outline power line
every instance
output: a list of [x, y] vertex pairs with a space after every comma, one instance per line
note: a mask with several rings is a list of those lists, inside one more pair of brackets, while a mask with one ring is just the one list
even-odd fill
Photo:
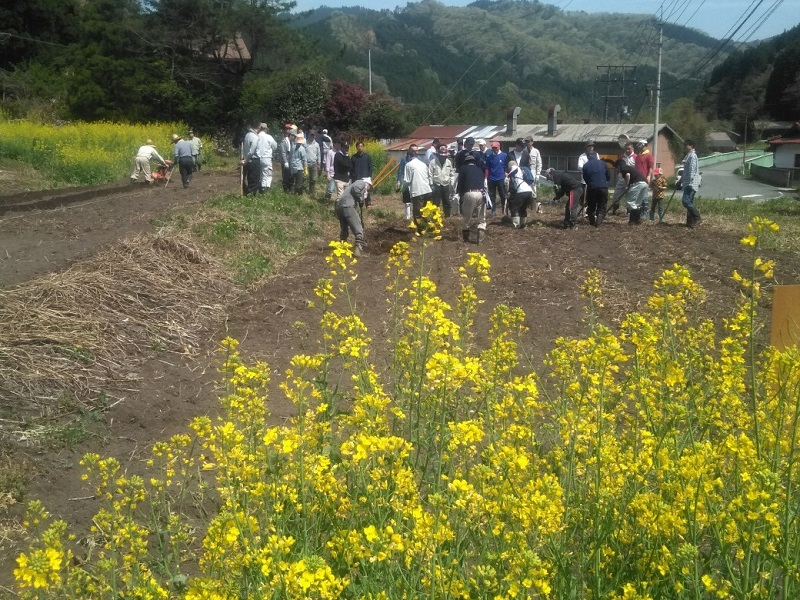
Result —
[[[749, 14], [746, 10], [729, 31], [726, 38], [714, 49], [708, 54], [706, 58], [700, 60], [688, 73], [684, 75], [673, 85], [663, 89], [664, 90], [674, 89], [680, 86], [702, 70], [706, 66], [717, 56], [718, 56], [727, 45], [731, 43], [734, 37], [750, 19], [757, 9], [760, 7], [764, 0], [754, 0], [748, 8]], [[735, 27], [731, 34], [730, 31]], [[737, 27], [736, 23], [739, 23]]]
[[10, 37], [47, 45], [62, 47], [69, 47], [64, 44], [46, 41], [26, 36], [15, 34], [8, 32], [0, 32], [0, 39]]

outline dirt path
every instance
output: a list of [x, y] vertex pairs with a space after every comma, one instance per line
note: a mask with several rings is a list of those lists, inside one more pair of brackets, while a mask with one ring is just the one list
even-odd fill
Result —
[[[67, 203], [55, 208], [10, 211], [0, 215], [0, 286], [10, 286], [66, 267], [76, 261], [96, 253], [99, 249], [120, 239], [151, 229], [154, 220], [219, 195], [235, 191], [238, 186], [238, 176], [211, 172], [196, 175], [190, 188], [184, 190], [179, 182], [172, 181], [169, 187], [128, 184], [87, 188], [82, 191], [40, 192], [34, 197], [47, 200], [57, 206], [59, 197]], [[6, 198], [0, 206], [17, 204]]]
[[[445, 295], [459, 286], [458, 268], [469, 252], [484, 251], [492, 266], [492, 280], [485, 293], [484, 325], [490, 307], [499, 302], [522, 307], [527, 314], [526, 352], [537, 369], [556, 337], [580, 335], [584, 330], [580, 285], [588, 268], [599, 267], [606, 278], [606, 307], [602, 320], [617, 324], [625, 313], [638, 307], [651, 294], [653, 279], [677, 262], [689, 267], [693, 275], [709, 292], [701, 313], [719, 319], [731, 314], [738, 291], [730, 277], [734, 269], [742, 270], [749, 260], [738, 244], [739, 233], [726, 233], [714, 227], [713, 216], [697, 231], [675, 225], [629, 227], [621, 217], [611, 217], [601, 229], [583, 226], [567, 231], [558, 228], [562, 209], [548, 205], [543, 215], [523, 232], [492, 222], [485, 243], [479, 247], [462, 243], [457, 219], [449, 221], [443, 239], [430, 248], [428, 262], [432, 276]], [[41, 473], [31, 486], [29, 497], [41, 497], [50, 511], [74, 524], [85, 525], [98, 507], [81, 479], [77, 463], [84, 452], [94, 450], [117, 457], [132, 470], [140, 469], [152, 443], [182, 430], [193, 416], [217, 412], [217, 346], [227, 334], [242, 341], [241, 350], [246, 360], [267, 360], [273, 371], [272, 413], [277, 422], [292, 415], [292, 408], [277, 392], [277, 386], [292, 354], [315, 351], [313, 335], [318, 314], [308, 307], [316, 281], [328, 273], [324, 261], [326, 243], [321, 239], [269, 281], [230, 307], [227, 318], [204, 331], [205, 344], [197, 356], [189, 358], [166, 354], [155, 355], [140, 368], [141, 387], [107, 413], [103, 433], [89, 443], [47, 457], [53, 468]], [[155, 219], [235, 188], [235, 177], [203, 175], [192, 189], [134, 189], [131, 193], [48, 211], [6, 215], [0, 222], [0, 279], [7, 286], [63, 267], [124, 236], [148, 230]], [[378, 365], [386, 355], [379, 342], [388, 328], [384, 278], [386, 254], [397, 240], [412, 239], [402, 221], [379, 225], [368, 217], [367, 226], [370, 256], [359, 261], [356, 300], [375, 344]], [[778, 257], [777, 280], [797, 280], [800, 267], [798, 256]], [[398, 208], [397, 198], [378, 198], [375, 204], [385, 212]], [[0, 560], [0, 585], [9, 585], [10, 562]]]

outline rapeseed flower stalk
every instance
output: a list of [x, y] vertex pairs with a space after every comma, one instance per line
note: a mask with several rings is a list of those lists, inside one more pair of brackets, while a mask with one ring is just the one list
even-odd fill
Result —
[[[387, 271], [393, 316], [392, 373], [381, 373], [372, 363], [372, 340], [355, 311], [353, 256], [348, 245], [334, 244], [328, 262], [332, 274], [315, 287], [320, 317], [319, 349], [293, 357], [277, 390], [296, 405], [296, 415], [275, 426], [269, 415], [270, 371], [265, 363], [247, 364], [233, 339], [221, 342], [221, 373], [226, 383], [219, 416], [195, 418], [188, 432], [154, 445], [147, 476], [130, 475], [119, 461], [90, 453], [82, 461], [100, 504], [87, 552], [71, 538], [63, 521], [51, 520], [40, 502], [31, 503], [27, 522], [33, 542], [18, 558], [15, 579], [22, 598], [321, 598], [402, 599], [600, 598], [609, 600], [708, 598], [795, 598], [800, 596], [797, 437], [800, 420], [800, 351], [752, 352], [757, 299], [775, 266], [753, 255], [751, 278], [733, 277], [742, 284], [742, 299], [718, 336], [712, 323], [699, 317], [705, 293], [680, 264], [664, 271], [641, 312], [628, 314], [618, 332], [601, 322], [603, 274], [592, 270], [583, 286], [589, 317], [586, 337], [557, 340], [545, 363], [546, 377], [522, 367], [518, 340], [526, 329], [523, 310], [501, 305], [491, 311], [489, 339], [479, 348], [469, 331], [481, 308], [479, 289], [489, 278], [489, 262], [479, 254], [468, 254], [454, 310], [422, 267], [427, 240], [420, 244], [400, 244], [391, 251]], [[742, 243], [752, 251], [775, 225], [757, 220]]]

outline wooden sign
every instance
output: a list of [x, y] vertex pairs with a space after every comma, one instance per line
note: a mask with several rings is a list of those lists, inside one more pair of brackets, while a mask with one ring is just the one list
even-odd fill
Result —
[[773, 298], [771, 333], [771, 345], [780, 351], [800, 343], [800, 285], [785, 285], [783, 286], [775, 286]]

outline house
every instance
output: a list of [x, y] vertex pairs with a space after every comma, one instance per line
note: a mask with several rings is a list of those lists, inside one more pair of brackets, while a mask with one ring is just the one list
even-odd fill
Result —
[[[547, 124], [518, 124], [520, 107], [510, 108], [507, 113], [507, 122], [505, 126], [489, 125], [456, 126], [428, 125], [419, 127], [406, 138], [391, 141], [384, 145], [388, 153], [399, 161], [403, 158], [409, 145], [415, 143], [422, 149], [427, 149], [435, 137], [445, 144], [470, 137], [487, 139], [487, 146], [490, 141], [499, 141], [504, 152], [510, 150], [518, 138], [533, 137], [535, 147], [540, 151], [543, 161], [543, 169], [552, 168], [578, 173], [578, 157], [584, 152], [586, 140], [595, 141], [595, 149], [601, 157], [613, 162], [618, 158], [622, 151], [621, 143], [625, 140], [635, 141], [645, 139], [652, 143], [655, 124], [559, 124], [557, 117], [560, 106], [551, 107]], [[651, 148], [666, 176], [675, 176], [676, 160], [669, 147], [670, 141], [681, 143], [683, 139], [666, 124], [659, 124], [657, 146]]]
[[670, 141], [681, 143], [683, 139], [665, 123], [657, 126], [658, 136], [656, 145], [652, 146], [654, 123], [640, 124], [560, 124], [557, 117], [560, 107], [556, 105], [550, 108], [547, 124], [536, 124], [530, 125], [517, 123], [519, 108], [509, 110], [506, 131], [493, 137], [506, 151], [512, 147], [516, 139], [532, 136], [534, 145], [542, 155], [544, 169], [551, 168], [578, 173], [577, 159], [584, 151], [586, 142], [592, 139], [595, 143], [595, 149], [601, 157], [613, 161], [619, 157], [625, 140], [635, 141], [644, 139], [651, 143], [651, 150], [656, 156], [656, 163], [661, 166], [666, 177], [675, 176], [676, 160], [670, 149]]
[[800, 185], [800, 121], [798, 121], [782, 135], [768, 139], [769, 151], [773, 151], [773, 167], [759, 167], [755, 165], [750, 166], [753, 177], [763, 182], [778, 186], [788, 187]]
[[715, 131], [709, 133], [707, 137], [707, 145], [712, 152], [729, 152], [737, 150], [738, 146], [731, 132], [723, 131]]
[[415, 144], [422, 150], [427, 150], [434, 139], [439, 139], [441, 143], [447, 145], [469, 137], [488, 140], [486, 144], [507, 127], [500, 125], [423, 125], [414, 130], [407, 137], [388, 141], [384, 146], [390, 156], [399, 161], [405, 157], [406, 152], [410, 145]]

